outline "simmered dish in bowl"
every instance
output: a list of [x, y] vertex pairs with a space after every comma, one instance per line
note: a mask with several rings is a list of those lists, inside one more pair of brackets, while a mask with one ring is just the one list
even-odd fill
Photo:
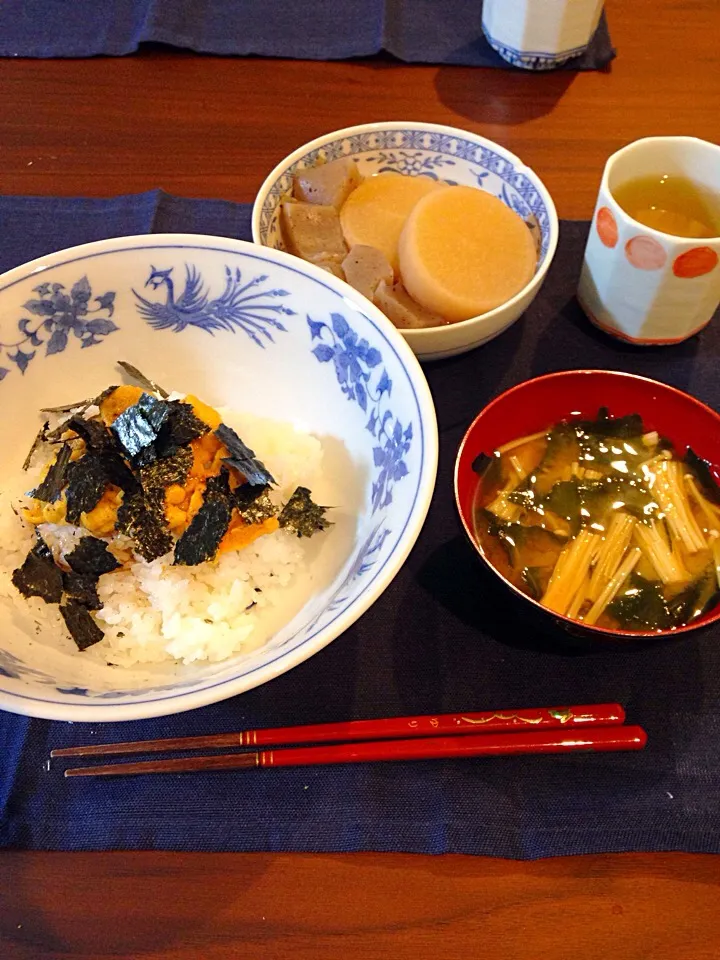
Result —
[[271, 171], [259, 189], [253, 208], [252, 233], [256, 244], [287, 250], [345, 280], [389, 316], [420, 360], [440, 359], [470, 350], [500, 334], [522, 315], [539, 291], [556, 250], [559, 226], [553, 202], [540, 177], [501, 145], [473, 133], [448, 126], [420, 122], [384, 121], [335, 130], [297, 148]]
[[517, 295], [532, 278], [538, 259], [537, 242], [530, 225], [502, 201], [477, 187], [454, 185], [426, 175], [409, 176], [390, 171], [376, 173], [364, 179], [355, 161], [346, 156], [298, 172], [293, 179], [293, 194], [281, 202], [281, 228], [287, 250], [347, 281], [375, 304], [401, 329], [419, 329], [464, 321], [497, 308]]

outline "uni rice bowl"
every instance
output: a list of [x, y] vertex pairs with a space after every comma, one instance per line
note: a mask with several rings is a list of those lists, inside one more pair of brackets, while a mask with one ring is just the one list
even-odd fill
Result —
[[[239, 694], [292, 669], [338, 637], [379, 597], [399, 570], [421, 529], [433, 493], [437, 464], [437, 429], [432, 399], [420, 367], [402, 338], [372, 304], [320, 269], [277, 251], [225, 238], [173, 234], [110, 239], [49, 255], [0, 276], [0, 708], [52, 719], [95, 722], [133, 719], [177, 713]], [[168, 447], [155, 458], [182, 467], [205, 484], [201, 497], [179, 476], [162, 485], [166, 532], [145, 521], [123, 469], [153, 470], [139, 449], [127, 453], [95, 503], [101, 476], [70, 451], [65, 463], [42, 474], [65, 441], [61, 432], [36, 450], [27, 472], [21, 465], [47, 415], [50, 433], [69, 410], [39, 415], [38, 411], [87, 399], [99, 401], [73, 415], [96, 420], [107, 385], [139, 384], [117, 367], [124, 357], [165, 389], [169, 404], [194, 395], [228, 428], [205, 461], [237, 461], [236, 477], [194, 475], [194, 465]], [[69, 516], [65, 483], [65, 514], [51, 494], [39, 507], [25, 495], [57, 480], [67, 468], [77, 484]], [[240, 478], [264, 469], [273, 480], [258, 500], [239, 494]], [[144, 382], [141, 413], [152, 424], [165, 398]], [[280, 519], [298, 493], [289, 517], [321, 527], [306, 537]], [[208, 501], [202, 536], [190, 533]], [[23, 505], [40, 512], [23, 520]], [[140, 542], [162, 548], [141, 553]], [[174, 435], [179, 448], [192, 442]], [[155, 443], [165, 428], [158, 420]]]
[[[96, 585], [100, 606], [90, 614], [104, 636], [82, 650], [81, 655], [100, 664], [126, 667], [165, 662], [220, 661], [235, 653], [253, 651], [267, 640], [272, 624], [272, 613], [306, 558], [305, 541], [291, 525], [264, 532], [261, 524], [240, 524], [234, 530], [257, 531], [258, 537], [239, 549], [230, 548], [206, 561], [192, 565], [173, 563], [173, 551], [147, 559], [138, 553], [131, 539], [119, 531], [93, 528], [91, 511], [78, 526], [57, 515], [65, 512], [64, 495], [54, 503], [44, 503], [26, 494], [41, 484], [48, 461], [56, 457], [49, 444], [43, 443], [33, 454], [30, 468], [0, 490], [0, 596], [7, 605], [27, 606], [34, 619], [63, 637], [69, 633], [57, 606], [36, 595], [22, 595], [13, 581], [13, 572], [21, 568], [38, 535], [50, 549], [65, 578], [74, 574], [67, 560], [84, 536], [104, 543], [123, 565], [98, 577]], [[322, 476], [322, 445], [318, 439], [288, 424], [220, 408], [219, 417], [254, 450], [262, 450], [262, 460], [275, 482], [267, 489], [272, 506], [266, 507], [272, 523], [298, 487], [312, 488]], [[29, 523], [25, 516], [39, 510], [58, 522]], [[99, 424], [99, 408], [92, 404], [81, 417]], [[59, 422], [69, 427], [65, 436], [78, 435], [70, 429], [71, 412], [63, 413]], [[171, 395], [171, 403], [181, 404], [183, 397]], [[316, 532], [328, 524], [321, 516]]]

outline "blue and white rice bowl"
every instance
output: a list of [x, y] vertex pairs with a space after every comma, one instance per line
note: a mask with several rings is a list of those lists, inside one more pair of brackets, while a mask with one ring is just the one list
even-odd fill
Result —
[[[373, 305], [324, 271], [279, 251], [229, 239], [188, 235], [157, 235], [106, 240], [65, 250], [14, 269], [0, 278], [0, 403], [3, 414], [1, 498], [7, 523], [8, 490], [28, 489], [21, 465], [42, 421], [38, 410], [97, 395], [109, 385], [126, 381], [115, 362], [127, 360], [169, 391], [195, 394], [213, 406], [286, 423], [320, 440], [324, 462], [311, 491], [316, 502], [331, 505], [332, 528], [302, 543], [305, 554], [296, 576], [264, 624], [269, 637], [258, 647], [242, 644], [228, 659], [108, 666], [100, 651], [105, 640], [81, 654], [59, 619], [32, 616], [41, 599], [24, 600], [8, 581], [8, 557], [17, 546], [5, 538], [0, 589], [0, 708], [28, 715], [72, 721], [115, 721], [171, 714], [225, 699], [268, 681], [310, 657], [347, 629], [383, 592], [403, 564], [422, 527], [434, 487], [437, 464], [437, 430], [433, 402], [419, 364], [400, 335]], [[253, 439], [257, 456], [263, 459], [262, 439]]]
[[252, 233], [255, 243], [278, 249], [285, 249], [279, 222], [280, 202], [292, 194], [293, 177], [301, 170], [346, 156], [354, 158], [363, 177], [389, 171], [412, 176], [426, 176], [449, 183], [480, 188], [491, 193], [525, 219], [535, 236], [538, 248], [538, 262], [535, 275], [519, 293], [504, 304], [480, 316], [444, 326], [420, 329], [403, 329], [401, 333], [421, 361], [429, 361], [463, 353], [493, 339], [518, 319], [536, 296], [544, 280], [556, 250], [558, 239], [558, 218], [552, 198], [538, 175], [502, 146], [476, 134], [449, 126], [407, 121], [390, 121], [359, 125], [328, 133], [300, 147], [279, 163], [262, 184], [253, 206]]

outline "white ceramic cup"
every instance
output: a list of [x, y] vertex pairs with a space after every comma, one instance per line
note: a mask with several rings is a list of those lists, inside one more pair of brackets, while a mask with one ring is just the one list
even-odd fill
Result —
[[685, 340], [701, 330], [711, 319], [720, 301], [720, 237], [696, 239], [674, 236], [646, 226], [629, 216], [616, 202], [613, 191], [630, 180], [649, 174], [682, 175], [720, 195], [720, 146], [693, 137], [652, 137], [633, 142], [610, 157], [606, 164], [587, 243], [577, 297], [591, 321], [607, 332], [623, 340], [643, 345], [673, 344]]
[[482, 24], [487, 41], [504, 59], [516, 66], [532, 70], [547, 70], [554, 69], [585, 50], [597, 28], [603, 7], [603, 0], [484, 0]]

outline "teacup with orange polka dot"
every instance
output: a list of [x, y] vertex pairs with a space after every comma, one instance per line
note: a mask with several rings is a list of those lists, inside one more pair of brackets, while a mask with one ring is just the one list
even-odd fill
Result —
[[[720, 227], [714, 219], [683, 231], [695, 235], [681, 236], [673, 233], [673, 218], [630, 216], [627, 203], [618, 202], [627, 195], [627, 184], [657, 175], [659, 181], [683, 178], [697, 185], [697, 191], [720, 207], [720, 146], [691, 137], [653, 137], [635, 141], [611, 156], [606, 164], [587, 243], [578, 292], [580, 302], [591, 321], [611, 335], [641, 345], [674, 344], [695, 335], [709, 323], [720, 301]], [[695, 224], [689, 210], [684, 222]], [[682, 210], [673, 215], [682, 217]]]

